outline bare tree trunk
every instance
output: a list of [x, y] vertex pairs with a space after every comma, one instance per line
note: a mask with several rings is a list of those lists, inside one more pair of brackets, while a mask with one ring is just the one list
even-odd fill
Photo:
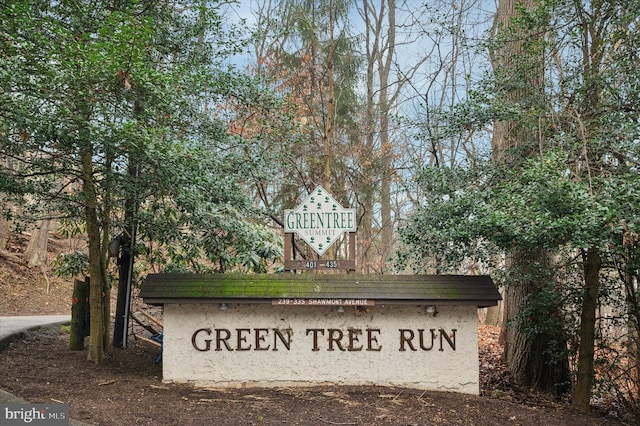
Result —
[[324, 187], [331, 194], [331, 179], [330, 168], [331, 150], [333, 142], [333, 132], [334, 96], [334, 74], [333, 70], [335, 49], [334, 42], [334, 28], [333, 5], [333, 1], [329, 0], [329, 26], [330, 30], [329, 47], [329, 57], [327, 63], [328, 95], [326, 110], [325, 127], [323, 137], [324, 165], [323, 163]]
[[487, 314], [485, 318], [484, 324], [494, 326], [500, 327], [504, 327], [504, 313], [506, 304], [504, 303], [504, 289], [500, 287], [499, 291], [503, 299], [503, 300], [500, 300], [496, 306], [487, 308]]
[[5, 215], [0, 215], [0, 251], [5, 250], [10, 234], [10, 228], [9, 223], [7, 220], [4, 216]]
[[590, 409], [591, 388], [594, 376], [594, 358], [595, 330], [599, 283], [599, 274], [602, 262], [598, 248], [592, 247], [583, 253], [583, 264], [585, 285], [583, 297], [581, 316], [578, 367], [576, 382], [573, 397], [572, 403], [575, 408], [581, 412], [588, 413]]
[[367, 274], [371, 273], [371, 260], [370, 255], [371, 250], [374, 245], [373, 224], [373, 191], [372, 184], [370, 183], [360, 187], [359, 198], [360, 203], [359, 206], [361, 218], [358, 228], [358, 243], [357, 245], [358, 265], [360, 273]]
[[551, 300], [546, 300], [542, 306], [537, 305], [532, 310], [532, 304], [536, 304], [539, 298], [549, 299], [549, 289], [544, 286], [556, 286], [549, 271], [552, 269], [549, 257], [545, 250], [532, 251], [514, 249], [509, 257], [507, 267], [512, 278], [505, 288], [507, 297], [506, 316], [509, 326], [504, 329], [504, 360], [511, 374], [518, 384], [559, 395], [565, 393], [570, 389], [569, 365], [566, 353], [566, 336], [560, 327], [554, 329], [537, 325], [555, 318], [559, 319], [558, 305]]
[[[7, 207], [7, 202], [4, 194], [0, 194], [0, 206], [3, 206], [0, 210], [0, 251], [6, 250], [5, 249], [10, 236], [10, 225], [7, 216], [10, 210], [10, 207]], [[10, 168], [10, 162], [5, 158], [0, 161], [0, 165], [3, 167]]]
[[364, 145], [360, 155], [360, 162], [362, 166], [362, 170], [358, 185], [358, 193], [360, 198], [361, 220], [359, 226], [358, 255], [360, 272], [366, 274], [371, 272], [371, 251], [374, 246], [373, 217], [375, 182], [374, 175], [375, 171], [374, 164], [370, 161], [373, 156], [375, 140], [374, 133], [376, 126], [374, 92], [374, 76], [375, 64], [378, 53], [377, 44], [379, 34], [373, 30], [378, 27], [372, 22], [369, 7], [369, 0], [363, 0], [363, 18], [365, 22], [366, 29], [365, 33], [366, 41], [365, 45], [367, 66], [366, 81], [366, 110], [364, 120]]
[[628, 314], [629, 342], [629, 349], [628, 347], [630, 369], [629, 376], [630, 384], [630, 388], [626, 397], [631, 401], [640, 401], [640, 305], [638, 304], [637, 283], [637, 277], [634, 268], [629, 266], [629, 259], [625, 259], [625, 263], [623, 277], [626, 295], [626, 305]]
[[47, 248], [49, 231], [51, 220], [38, 220], [32, 232], [32, 234], [24, 253], [25, 260], [27, 261], [30, 266], [46, 266], [48, 261], [48, 253]]
[[102, 241], [98, 218], [98, 206], [96, 192], [93, 180], [93, 153], [87, 136], [84, 140], [85, 147], [81, 151], [82, 162], [83, 192], [87, 232], [89, 244], [89, 268], [90, 282], [89, 295], [90, 317], [90, 337], [88, 355], [88, 361], [100, 362], [105, 358], [108, 347], [108, 336], [105, 331], [109, 316], [105, 317], [105, 302], [107, 294], [105, 269], [103, 268]]
[[388, 91], [391, 70], [395, 53], [395, 36], [396, 26], [395, 19], [396, 5], [395, 0], [387, 0], [388, 8], [387, 50], [384, 62], [380, 56], [379, 65], [380, 88], [379, 103], [381, 108], [380, 121], [380, 146], [382, 162], [381, 191], [380, 201], [381, 205], [381, 251], [380, 268], [383, 273], [386, 269], [386, 263], [393, 251], [393, 225], [391, 203], [391, 184], [393, 173], [392, 159], [393, 151], [390, 141], [389, 116], [391, 100]]

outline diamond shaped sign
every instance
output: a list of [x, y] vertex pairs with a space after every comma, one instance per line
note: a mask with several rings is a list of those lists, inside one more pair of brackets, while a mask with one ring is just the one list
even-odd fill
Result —
[[320, 255], [324, 254], [329, 247], [345, 232], [356, 232], [356, 224], [355, 209], [351, 208], [345, 209], [320, 185], [295, 209], [286, 209], [284, 219], [286, 233], [296, 233]]

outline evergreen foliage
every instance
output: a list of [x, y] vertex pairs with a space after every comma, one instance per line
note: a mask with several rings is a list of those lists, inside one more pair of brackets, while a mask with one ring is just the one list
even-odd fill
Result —
[[[534, 279], [553, 284], [542, 293], [530, 294], [521, 307], [522, 329], [533, 337], [547, 327], [561, 327], [570, 339], [569, 348], [557, 347], [558, 353], [568, 349], [574, 358], [588, 353], [588, 339], [596, 327], [596, 377], [611, 377], [611, 371], [617, 370], [616, 380], [606, 382], [617, 388], [625, 401], [637, 404], [637, 392], [624, 389], [623, 383], [637, 383], [637, 369], [623, 367], [637, 364], [637, 287], [640, 222], [638, 123], [636, 106], [639, 102], [637, 83], [640, 76], [634, 59], [639, 47], [634, 31], [640, 21], [638, 8], [626, 2], [539, 1], [533, 10], [521, 10], [515, 25], [546, 35], [540, 42], [524, 43], [523, 51], [508, 68], [498, 68], [492, 81], [483, 85], [473, 101], [461, 108], [470, 114], [461, 118], [476, 125], [489, 124], [494, 120], [511, 122], [528, 136], [503, 154], [503, 161], [468, 162], [473, 166], [454, 168], [426, 166], [416, 182], [421, 193], [429, 194], [411, 219], [400, 231], [404, 247], [398, 258], [398, 267], [410, 265], [419, 270], [458, 271], [461, 260], [479, 261], [487, 268], [499, 266], [500, 256], [514, 247], [532, 253], [542, 249], [552, 254], [553, 264], [540, 264]], [[573, 399], [579, 409], [588, 408], [591, 382], [582, 382], [584, 359], [574, 364], [578, 375]], [[523, 86], [542, 65], [545, 77], [539, 92]], [[597, 330], [611, 330], [614, 317], [630, 326], [629, 332], [613, 336]], [[590, 321], [587, 307], [583, 302], [595, 288], [594, 301], [600, 307]], [[556, 319], [544, 315], [555, 306], [560, 306], [566, 317]], [[615, 367], [611, 350], [615, 345], [623, 361]], [[504, 277], [506, 285], [522, 282], [527, 277]], [[588, 281], [590, 267], [595, 266], [597, 281], [595, 286]], [[516, 91], [525, 97], [517, 103], [511, 102], [510, 94]], [[541, 54], [544, 63], [530, 63]], [[598, 312], [609, 312], [609, 317], [597, 316]], [[632, 344], [623, 350], [625, 338]]]
[[[107, 249], [110, 241], [128, 225], [124, 221], [125, 203], [135, 201], [136, 215], [132, 219], [140, 228], [140, 252], [147, 254], [146, 270], [158, 268], [265, 271], [281, 251], [270, 229], [253, 225], [260, 217], [242, 188], [248, 174], [246, 157], [248, 148], [242, 139], [229, 137], [222, 123], [212, 112], [221, 100], [254, 90], [249, 79], [237, 78], [236, 73], [222, 66], [224, 55], [238, 51], [238, 36], [223, 30], [219, 10], [208, 2], [97, 1], [93, 2], [26, 0], [2, 4], [0, 42], [0, 153], [3, 163], [0, 186], [25, 205], [24, 215], [47, 215], [85, 223], [89, 242], [89, 271], [94, 299], [108, 298]], [[92, 337], [89, 359], [101, 360], [108, 344], [108, 323], [99, 306], [92, 313]]]

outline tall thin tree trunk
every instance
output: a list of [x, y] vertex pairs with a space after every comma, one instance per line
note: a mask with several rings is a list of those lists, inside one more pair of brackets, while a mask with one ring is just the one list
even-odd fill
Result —
[[360, 162], [363, 169], [358, 184], [358, 190], [361, 213], [361, 221], [359, 225], [358, 250], [359, 267], [361, 273], [371, 273], [372, 249], [375, 245], [373, 222], [374, 195], [376, 191], [375, 165], [372, 159], [374, 154], [376, 121], [374, 93], [375, 64], [379, 53], [377, 46], [379, 34], [369, 30], [376, 27], [370, 16], [369, 0], [363, 0], [363, 7], [364, 11], [363, 16], [367, 30], [365, 31], [366, 43], [366, 63], [367, 67], [366, 78], [366, 107], [364, 121], [364, 145], [360, 155]]
[[333, 132], [334, 96], [334, 71], [333, 73], [335, 47], [334, 38], [334, 28], [333, 1], [329, 0], [329, 26], [330, 30], [329, 39], [329, 57], [327, 63], [328, 95], [326, 111], [325, 126], [323, 137], [324, 163], [323, 165], [324, 185], [325, 189], [331, 193], [331, 180], [330, 169], [331, 149], [333, 141]]
[[598, 303], [599, 277], [602, 262], [599, 250], [594, 246], [583, 252], [583, 263], [585, 287], [584, 289], [581, 315], [579, 353], [578, 360], [578, 368], [576, 382], [572, 402], [574, 407], [580, 411], [585, 413], [589, 412], [590, 406], [591, 391], [594, 375], [594, 355], [595, 335], [596, 313]]
[[390, 99], [388, 91], [391, 70], [395, 53], [395, 34], [396, 28], [395, 17], [396, 5], [395, 0], [387, 0], [388, 11], [387, 49], [385, 61], [380, 60], [380, 91], [379, 100], [381, 109], [380, 120], [380, 137], [382, 164], [381, 189], [380, 199], [381, 207], [381, 271], [386, 271], [386, 263], [393, 251], [393, 224], [391, 204], [391, 184], [393, 175], [392, 160], [393, 150], [390, 141], [389, 116], [390, 110]]
[[[591, 168], [590, 163], [599, 165], [607, 162], [595, 141], [602, 137], [601, 131], [603, 108], [602, 100], [606, 85], [601, 74], [604, 59], [606, 43], [603, 39], [606, 33], [602, 33], [599, 20], [607, 20], [604, 16], [609, 14], [608, 8], [603, 6], [607, 2], [596, 2], [592, 4], [594, 10], [590, 13], [582, 9], [582, 3], [577, 2], [579, 23], [584, 32], [582, 39], [582, 57], [584, 86], [584, 103], [578, 115], [578, 122], [583, 130], [581, 136], [584, 147], [583, 170], [585, 178], [592, 184], [592, 171], [601, 167]], [[602, 263], [599, 247], [591, 247], [582, 253], [583, 261], [584, 287], [579, 335], [578, 362], [576, 380], [572, 403], [578, 411], [589, 412], [594, 370], [596, 312], [598, 303], [599, 275]], [[606, 168], [601, 172], [606, 174]]]
[[[8, 216], [12, 209], [9, 205], [4, 194], [0, 193], [0, 206], [3, 206], [0, 210], [0, 251], [5, 250], [7, 244], [10, 236], [10, 224], [8, 218]], [[2, 158], [4, 159], [0, 159], [0, 167], [10, 169], [11, 167], [11, 162], [6, 158]]]
[[[6, 217], [3, 211], [0, 211], [0, 251], [5, 250], [10, 234], [10, 227], [9, 222]], [[2, 199], [4, 198], [0, 193], [0, 205], [4, 205], [5, 201]]]
[[89, 264], [90, 286], [89, 294], [90, 316], [90, 335], [88, 359], [95, 362], [101, 362], [106, 355], [108, 345], [104, 342], [109, 339], [105, 334], [105, 323], [109, 323], [105, 317], [105, 304], [106, 288], [102, 264], [101, 234], [98, 220], [97, 199], [93, 178], [93, 153], [87, 136], [85, 140], [85, 147], [81, 150], [84, 204], [85, 208], [85, 215], [89, 245]]
[[625, 259], [624, 273], [623, 273], [626, 292], [626, 307], [628, 315], [630, 341], [629, 346], [629, 357], [631, 366], [629, 375], [631, 386], [628, 398], [632, 401], [640, 401], [640, 307], [638, 303], [637, 287], [637, 278], [634, 266], [630, 266], [629, 259]]

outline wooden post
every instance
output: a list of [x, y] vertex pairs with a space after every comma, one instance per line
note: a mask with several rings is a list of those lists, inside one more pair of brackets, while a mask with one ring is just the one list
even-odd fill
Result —
[[88, 334], [89, 327], [87, 322], [89, 303], [88, 305], [89, 287], [88, 281], [75, 280], [72, 299], [71, 316], [70, 333], [69, 346], [70, 350], [83, 350], [84, 346], [85, 338]]
[[294, 235], [293, 233], [285, 233], [284, 236], [284, 259], [285, 261], [290, 260], [293, 258], [293, 246], [292, 248]]

